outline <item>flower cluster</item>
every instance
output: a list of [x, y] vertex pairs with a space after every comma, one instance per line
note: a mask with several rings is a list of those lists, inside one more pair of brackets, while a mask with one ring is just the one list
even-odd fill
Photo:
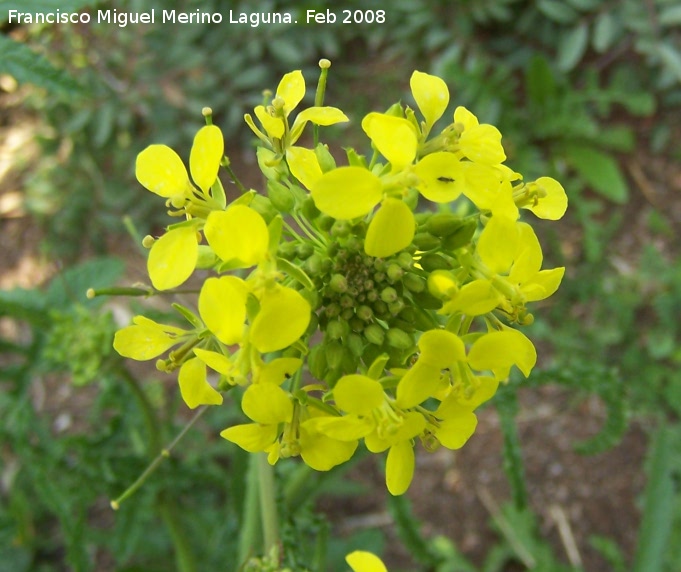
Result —
[[[138, 155], [136, 178], [147, 189], [165, 198], [170, 215], [182, 219], [156, 240], [149, 237], [148, 273], [154, 289], [171, 293], [196, 273], [202, 280], [195, 309], [173, 305], [188, 323], [187, 327], [159, 324], [141, 315], [115, 335], [115, 350], [138, 361], [158, 358], [157, 367], [166, 372], [177, 370], [181, 394], [188, 407], [222, 404], [224, 392], [238, 386], [246, 422], [226, 428], [220, 435], [250, 452], [266, 452], [270, 462], [297, 455], [313, 469], [324, 471], [349, 460], [361, 444], [374, 454], [387, 451], [386, 484], [392, 495], [405, 493], [414, 475], [414, 444], [420, 441], [426, 450], [461, 448], [476, 429], [476, 408], [489, 399], [515, 366], [527, 377], [537, 361], [534, 345], [518, 328], [533, 321], [526, 304], [549, 297], [560, 286], [564, 268], [542, 269], [543, 254], [532, 226], [519, 220], [522, 208], [543, 219], [560, 219], [568, 203], [562, 186], [550, 176], [527, 182], [507, 165], [499, 131], [458, 106], [450, 123], [437, 133], [433, 128], [449, 108], [449, 92], [443, 79], [415, 70], [410, 80], [416, 110], [397, 103], [384, 113], [370, 112], [360, 123], [371, 144], [369, 156], [347, 148], [345, 164], [339, 166], [326, 145], [317, 142], [318, 127], [349, 121], [340, 109], [321, 105], [329, 62], [323, 61], [315, 106], [295, 112], [306, 94], [300, 70], [284, 75], [273, 98], [245, 119], [261, 143], [256, 155], [267, 192], [246, 189], [230, 203], [217, 174], [221, 165], [230, 170], [221, 133], [206, 110], [207, 125], [197, 132], [189, 159], [189, 174], [178, 154], [164, 145], [152, 145]], [[314, 142], [306, 147], [299, 143], [307, 123], [314, 124]]]

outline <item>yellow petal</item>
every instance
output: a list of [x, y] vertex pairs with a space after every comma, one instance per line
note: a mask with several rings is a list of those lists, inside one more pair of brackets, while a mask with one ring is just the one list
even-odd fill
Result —
[[343, 411], [360, 415], [366, 415], [370, 414], [372, 410], [380, 407], [383, 403], [385, 397], [382, 386], [378, 381], [362, 375], [355, 374], [344, 376], [340, 378], [334, 387], [333, 394], [337, 407]]
[[242, 279], [232, 276], [224, 276], [219, 278], [213, 277], [207, 279], [201, 289], [198, 302], [199, 312], [204, 323], [221, 342], [229, 345], [241, 342], [243, 338], [243, 332], [246, 315], [246, 307], [247, 287]]
[[414, 126], [406, 119], [375, 112], [372, 112], [365, 116], [362, 122], [362, 128], [372, 141], [380, 153], [390, 162], [393, 171], [400, 171], [415, 160], [418, 141]]
[[226, 355], [220, 353], [199, 348], [194, 348], [194, 353], [202, 362], [212, 369], [223, 375], [229, 375], [235, 366]]
[[567, 209], [568, 203], [568, 199], [564, 189], [560, 183], [551, 177], [541, 177], [534, 182], [541, 190], [545, 196], [539, 198], [536, 204], [524, 207], [532, 211], [539, 218], [550, 220], [558, 220], [563, 216]]
[[279, 84], [276, 93], [276, 97], [281, 97], [284, 101], [284, 111], [286, 116], [298, 105], [305, 95], [305, 83], [304, 78], [300, 70], [295, 71], [285, 74]]
[[276, 440], [278, 433], [278, 429], [276, 425], [261, 425], [253, 423], [247, 424], [236, 425], [223, 430], [220, 434], [222, 437], [236, 444], [246, 451], [254, 453], [263, 451], [268, 447]]
[[209, 384], [206, 378], [206, 365], [197, 358], [192, 358], [184, 363], [179, 370], [178, 381], [182, 397], [189, 408], [193, 409], [201, 405], [220, 405], [223, 401], [222, 395]]
[[493, 273], [506, 273], [513, 263], [514, 257], [518, 249], [519, 237], [519, 230], [515, 221], [505, 217], [493, 216], [488, 222], [481, 234], [478, 241], [477, 252], [483, 261]]
[[309, 323], [311, 310], [310, 305], [299, 292], [290, 288], [279, 286], [266, 292], [261, 300], [260, 309], [251, 326], [250, 333], [250, 339], [259, 352], [264, 353], [280, 350], [285, 348], [297, 341], [304, 333]]
[[317, 208], [324, 213], [336, 219], [350, 219], [367, 214], [382, 198], [382, 184], [378, 177], [366, 169], [359, 167], [349, 166], [335, 169], [326, 173], [316, 181], [310, 190]]
[[533, 278], [539, 272], [543, 260], [543, 256], [540, 244], [532, 227], [526, 223], [517, 223], [517, 227], [519, 232], [519, 240], [518, 249], [513, 266], [509, 274], [509, 281], [514, 284], [522, 284]]
[[304, 462], [313, 469], [320, 471], [326, 471], [349, 460], [353, 455], [358, 445], [358, 441], [354, 440], [348, 441], [340, 441], [329, 437], [315, 430], [314, 425], [314, 419], [310, 419], [300, 424], [300, 437], [299, 442], [301, 449], [301, 456]]
[[247, 206], [238, 204], [230, 207], [225, 211], [210, 211], [203, 231], [210, 246], [223, 261], [232, 262], [234, 267], [249, 267], [257, 264], [264, 259], [268, 251], [269, 237], [267, 225], [261, 215], [253, 209]]
[[419, 359], [419, 363], [426, 363], [439, 370], [452, 366], [455, 362], [466, 360], [465, 348], [462, 340], [457, 336], [451, 332], [441, 329], [433, 329], [423, 333], [419, 339], [418, 346], [421, 352]]
[[547, 298], [556, 292], [562, 280], [565, 270], [564, 266], [552, 269], [541, 271], [533, 277], [532, 282], [522, 287], [521, 290], [525, 296], [525, 300], [529, 302], [541, 300]]
[[199, 251], [196, 228], [190, 226], [177, 228], [169, 231], [152, 245], [147, 262], [147, 268], [153, 286], [159, 290], [167, 290], [178, 286], [185, 282], [193, 272], [196, 266]]
[[216, 180], [219, 166], [224, 154], [224, 142], [222, 133], [218, 127], [214, 125], [207, 125], [200, 129], [195, 136], [190, 155], [190, 169], [191, 175], [196, 185], [206, 193]]
[[302, 360], [299, 358], [277, 358], [266, 364], [260, 369], [257, 381], [261, 383], [269, 383], [280, 384], [284, 381], [292, 376], [302, 365]]
[[508, 328], [502, 331], [490, 332], [477, 339], [470, 349], [468, 356], [468, 363], [474, 369], [479, 371], [490, 370], [494, 372], [497, 379], [503, 379], [507, 377], [512, 366], [516, 365], [527, 378], [536, 363], [537, 356], [535, 347], [529, 339], [519, 331]]
[[293, 414], [293, 404], [288, 393], [275, 384], [269, 383], [257, 383], [249, 386], [244, 393], [241, 404], [242, 410], [249, 418], [258, 423], [263, 424], [271, 424], [286, 423], [291, 421]]
[[391, 198], [386, 198], [371, 220], [365, 239], [365, 253], [373, 257], [387, 257], [400, 251], [410, 245], [415, 233], [416, 225], [412, 211], [402, 200]]
[[302, 111], [297, 115], [292, 127], [291, 132], [290, 142], [293, 143], [298, 140], [307, 122], [310, 121], [315, 124], [323, 126], [327, 126], [342, 122], [349, 121], [348, 117], [339, 109], [334, 107], [311, 107]]
[[[135, 320], [136, 324], [123, 328], [115, 333], [113, 347], [122, 356], [141, 361], [152, 359], [162, 354], [180, 341], [178, 337], [187, 332], [178, 328], [159, 324], [139, 315]], [[144, 318], [144, 322], [138, 324], [138, 318]]]
[[464, 168], [460, 161], [452, 153], [444, 152], [437, 152], [426, 156], [415, 165], [413, 170], [419, 179], [418, 190], [426, 199], [440, 203], [453, 201], [464, 191], [466, 184]]
[[426, 121], [427, 126], [432, 126], [443, 114], [449, 103], [449, 92], [446, 83], [439, 77], [418, 71], [414, 71], [410, 79], [410, 85], [413, 96], [418, 106]]
[[264, 106], [260, 105], [255, 108], [254, 111], [256, 116], [262, 125], [270, 139], [282, 138], [285, 132], [285, 126], [282, 118], [270, 115]]
[[409, 441], [402, 441], [390, 447], [387, 458], [386, 465], [386, 483], [388, 490], [392, 495], [397, 496], [406, 492], [410, 484], [413, 477], [415, 462], [413, 447]]
[[315, 426], [317, 430], [329, 437], [342, 441], [348, 441], [357, 440], [367, 436], [375, 429], [376, 424], [372, 416], [361, 417], [355, 414], [351, 414], [340, 417], [328, 416], [321, 418], [315, 418]]
[[353, 572], [387, 572], [387, 569], [381, 560], [372, 553], [364, 551], [354, 551], [346, 556], [345, 559], [348, 565], [352, 568]]
[[455, 110], [454, 115], [454, 122], [461, 124], [464, 128], [464, 130], [470, 129], [479, 125], [477, 117], [471, 112], [466, 108], [462, 106], [458, 106]]
[[447, 418], [440, 422], [438, 427], [434, 430], [434, 434], [443, 446], [449, 449], [455, 450], [461, 448], [474, 433], [477, 425], [477, 417], [469, 410], [462, 408], [457, 414]]
[[291, 146], [286, 151], [286, 160], [292, 175], [304, 186], [310, 190], [318, 180], [322, 177], [323, 173], [318, 161], [316, 153], [312, 150], [303, 147]]
[[402, 409], [408, 409], [417, 406], [433, 395], [438, 388], [441, 368], [419, 359], [407, 372], [401, 379], [397, 387], [395, 404]]
[[482, 124], [473, 128], [465, 130], [461, 135], [459, 142], [459, 146], [462, 153], [470, 160], [479, 163], [490, 165], [495, 165], [503, 162], [506, 158], [501, 142], [502, 135], [497, 128], [488, 124]]
[[476, 316], [485, 314], [492, 311], [503, 300], [503, 296], [495, 289], [489, 280], [479, 279], [471, 282], [462, 287], [458, 294], [451, 299], [438, 313], [445, 314], [451, 314], [457, 312], [461, 312], [469, 316]]
[[180, 157], [172, 149], [165, 145], [151, 145], [137, 155], [136, 164], [136, 178], [148, 190], [163, 197], [172, 197], [176, 195], [184, 194], [192, 188], [186, 169]]

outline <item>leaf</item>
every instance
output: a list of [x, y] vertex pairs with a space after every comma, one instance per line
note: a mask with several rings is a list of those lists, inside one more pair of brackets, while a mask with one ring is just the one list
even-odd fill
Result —
[[34, 52], [25, 45], [14, 41], [4, 35], [0, 35], [0, 53], [4, 54], [0, 60], [0, 73], [6, 73], [12, 76], [20, 83], [30, 83], [54, 93], [59, 93], [71, 97], [77, 97], [85, 95], [86, 91], [73, 77], [66, 72], [55, 67], [43, 56]]
[[588, 44], [588, 24], [582, 23], [562, 36], [558, 46], [557, 61], [558, 68], [564, 71], [568, 71], [574, 68], [584, 55]]
[[673, 433], [672, 428], [663, 424], [656, 434], [650, 454], [650, 466], [646, 488], [642, 522], [640, 528], [632, 572], [662, 572], [667, 548], [667, 542], [673, 525], [675, 505], [674, 501], [675, 490], [674, 458], [678, 453], [676, 443], [678, 436]]
[[596, 19], [592, 35], [592, 44], [596, 52], [600, 53], [604, 53], [607, 49], [611, 47], [621, 29], [619, 23], [610, 11], [603, 11]]
[[681, 5], [673, 5], [665, 8], [666, 9], [661, 10], [657, 19], [659, 26], [674, 26], [681, 25]]
[[559, 0], [539, 0], [538, 7], [541, 12], [550, 19], [559, 23], [566, 24], [574, 22], [578, 15], [574, 9], [564, 2]]
[[547, 58], [541, 55], [535, 55], [532, 59], [526, 73], [526, 88], [530, 102], [540, 106], [544, 106], [555, 99], [556, 95], [556, 84], [554, 76]]
[[571, 165], [592, 189], [615, 203], [622, 204], [628, 200], [628, 186], [616, 160], [612, 156], [590, 146], [575, 146], [568, 146], [565, 150], [566, 158]]
[[676, 76], [677, 81], [681, 82], [681, 53], [671, 45], [667, 44], [660, 44], [656, 46], [657, 54], [665, 65], [668, 70]]
[[124, 268], [123, 262], [117, 258], [107, 257], [93, 259], [68, 269], [54, 277], [46, 293], [48, 304], [54, 307], [62, 308], [76, 302], [89, 305], [102, 303], [103, 299], [88, 300], [85, 295], [88, 288], [102, 288], [110, 286], [121, 276]]

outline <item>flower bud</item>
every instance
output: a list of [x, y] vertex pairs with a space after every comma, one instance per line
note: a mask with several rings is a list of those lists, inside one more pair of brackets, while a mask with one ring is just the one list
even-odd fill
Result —
[[402, 278], [402, 283], [409, 291], [414, 292], [423, 292], [426, 287], [426, 283], [423, 278], [412, 273], [408, 273]]
[[412, 267], [413, 259], [412, 255], [408, 252], [401, 252], [397, 258], [397, 262], [403, 269], [408, 270]]
[[422, 232], [416, 234], [411, 242], [420, 250], [425, 251], [436, 249], [440, 246], [440, 240], [428, 232]]
[[390, 328], [387, 333], [386, 337], [388, 345], [392, 347], [397, 349], [404, 350], [408, 349], [414, 345], [414, 342], [411, 336], [402, 330], [398, 328]]
[[303, 263], [303, 268], [308, 275], [313, 276], [320, 274], [322, 272], [323, 260], [320, 254], [314, 253]]
[[331, 227], [330, 232], [332, 236], [340, 238], [347, 237], [351, 231], [351, 227], [350, 223], [346, 220], [336, 220]]
[[316, 218], [320, 215], [320, 211], [316, 206], [311, 196], [306, 198], [303, 202], [301, 210], [302, 213], [305, 218], [310, 221]]
[[318, 217], [317, 221], [317, 227], [321, 230], [327, 232], [331, 229], [335, 221], [332, 217], [328, 215], [323, 214]]
[[350, 320], [349, 324], [352, 331], [357, 333], [361, 333], [365, 326], [365, 322], [355, 315]]
[[381, 300], [387, 304], [395, 302], [398, 298], [398, 295], [395, 289], [391, 287], [386, 287], [381, 291], [380, 296]]
[[423, 269], [430, 272], [435, 270], [442, 269], [450, 269], [451, 265], [444, 257], [438, 254], [431, 253], [429, 254], [423, 255], [419, 261], [419, 263]]
[[366, 339], [372, 344], [379, 346], [383, 344], [385, 337], [385, 331], [380, 325], [376, 324], [371, 324], [364, 329], [363, 334]]
[[281, 257], [287, 260], [291, 261], [296, 258], [297, 252], [297, 244], [292, 241], [287, 242], [280, 242], [277, 253]]
[[314, 149], [315, 154], [323, 173], [325, 173], [334, 170], [336, 167], [336, 163], [334, 158], [332, 154], [330, 153], [327, 145], [320, 143]]
[[295, 198], [289, 189], [281, 183], [270, 179], [267, 183], [267, 195], [275, 208], [282, 213], [289, 213], [295, 204]]
[[350, 332], [350, 327], [347, 321], [341, 318], [335, 318], [337, 319], [330, 320], [326, 328], [326, 333], [328, 337], [332, 340], [336, 340], [341, 338], [346, 335]]
[[308, 243], [299, 243], [296, 248], [296, 254], [301, 260], [305, 260], [309, 257], [314, 253], [314, 249], [312, 245]]
[[338, 293], [343, 293], [347, 291], [348, 287], [347, 281], [345, 277], [341, 274], [334, 274], [329, 281], [328, 286], [331, 291]]
[[442, 247], [448, 251], [452, 251], [467, 245], [472, 239], [477, 229], [477, 222], [475, 218], [471, 217], [463, 220], [463, 223], [451, 234], [442, 240]]
[[340, 315], [341, 309], [340, 305], [339, 304], [334, 302], [326, 306], [325, 311], [326, 315], [330, 318], [334, 318]]
[[429, 219], [426, 224], [425, 227], [428, 233], [437, 237], [445, 237], [455, 232], [463, 223], [462, 217], [451, 213], [434, 213]]
[[400, 297], [394, 302], [388, 304], [388, 309], [391, 315], [396, 316], [404, 309], [405, 305], [404, 301]]
[[358, 317], [362, 320], [366, 322], [370, 321], [373, 317], [373, 311], [368, 305], [362, 305], [357, 308], [356, 313]]
[[326, 358], [327, 365], [330, 370], [334, 370], [338, 369], [341, 365], [344, 355], [344, 349], [342, 345], [336, 341], [325, 344], [324, 343]]
[[324, 344], [318, 344], [312, 348], [307, 357], [307, 362], [310, 373], [317, 379], [322, 379], [327, 371], [327, 367], [326, 348]]
[[352, 355], [356, 358], [361, 357], [363, 353], [365, 344], [361, 335], [355, 333], [351, 333], [347, 338], [346, 344]]
[[388, 279], [394, 282], [400, 279], [404, 275], [404, 271], [397, 263], [391, 262], [388, 266], [386, 272]]

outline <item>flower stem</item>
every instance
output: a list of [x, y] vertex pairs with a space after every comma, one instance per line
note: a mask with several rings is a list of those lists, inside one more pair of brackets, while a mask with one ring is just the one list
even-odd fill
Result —
[[258, 475], [260, 498], [260, 508], [263, 531], [264, 543], [264, 553], [268, 554], [272, 548], [278, 546], [279, 535], [278, 516], [277, 511], [274, 476], [274, 470], [267, 460], [267, 455], [263, 453], [258, 453]]
[[172, 450], [206, 411], [208, 407], [204, 406], [199, 410], [189, 422], [167, 447], [163, 448], [133, 484], [127, 489], [117, 498], [111, 501], [111, 507], [117, 511], [121, 503], [130, 497], [145, 483], [147, 479], [158, 467], [164, 459], [169, 458]]
[[237, 562], [240, 570], [246, 562], [248, 558], [257, 554], [260, 535], [259, 522], [260, 524], [259, 501], [258, 462], [257, 455], [253, 454], [249, 456], [249, 466], [246, 476], [246, 488], [245, 499], [243, 509], [243, 516], [240, 528], [238, 552]]

